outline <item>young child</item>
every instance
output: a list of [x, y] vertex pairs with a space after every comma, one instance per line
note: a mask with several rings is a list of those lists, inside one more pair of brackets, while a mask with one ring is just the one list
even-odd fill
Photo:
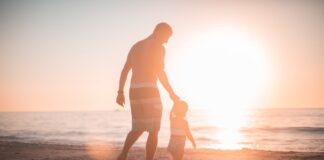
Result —
[[185, 117], [188, 110], [188, 106], [186, 102], [182, 101], [177, 101], [174, 105], [170, 113], [170, 119], [171, 135], [169, 143], [167, 148], [169, 152], [172, 156], [174, 160], [181, 160], [183, 156], [184, 152], [185, 142], [187, 137], [191, 142], [194, 148], [196, 148], [196, 144], [194, 139], [190, 131], [188, 123]]

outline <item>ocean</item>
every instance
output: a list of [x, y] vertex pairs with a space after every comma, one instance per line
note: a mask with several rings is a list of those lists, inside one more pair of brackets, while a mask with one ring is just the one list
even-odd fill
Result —
[[[236, 111], [226, 112], [221, 112], [200, 109], [193, 109], [188, 112], [187, 117], [192, 133], [195, 138], [199, 148], [225, 149], [240, 149], [244, 148], [279, 151], [324, 152], [324, 109], [252, 109], [241, 112]], [[79, 112], [4, 112], [0, 113], [0, 140], [36, 143], [75, 144], [107, 144], [121, 147], [126, 136], [131, 127], [131, 117], [129, 109], [118, 111], [101, 111]], [[163, 114], [161, 130], [159, 134], [159, 147], [166, 147], [169, 139], [169, 127], [168, 110], [164, 110]], [[148, 133], [144, 133], [141, 137], [135, 144], [135, 146], [145, 146], [145, 141]], [[188, 140], [185, 146], [189, 148], [192, 146]]]

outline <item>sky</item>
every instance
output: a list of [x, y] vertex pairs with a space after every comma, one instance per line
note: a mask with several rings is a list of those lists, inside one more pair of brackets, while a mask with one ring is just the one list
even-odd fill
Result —
[[[221, 103], [214, 102], [225, 98], [228, 101], [234, 101], [246, 94], [251, 95], [249, 99], [258, 99], [257, 107], [283, 108], [300, 107], [324, 107], [324, 1], [299, 1], [263, 2], [253, 1], [243, 2], [209, 1], [205, 0], [199, 1], [168, 1], [63, 1], [25, 0], [0, 1], [0, 111], [75, 111], [108, 110], [119, 108], [114, 100], [117, 93], [119, 76], [129, 50], [134, 43], [145, 38], [152, 33], [155, 25], [160, 22], [167, 22], [172, 26], [174, 34], [166, 45], [165, 68], [172, 86], [179, 96], [186, 100], [195, 108], [226, 105], [225, 101]], [[246, 67], [244, 60], [244, 54], [235, 54], [230, 58], [224, 58], [225, 50], [217, 50], [210, 52], [217, 43], [227, 45], [229, 49], [251, 46], [247, 52], [256, 48], [262, 48], [262, 52], [256, 52], [251, 57], [262, 57], [253, 61], [254, 66]], [[166, 108], [170, 107], [171, 102], [165, 91], [161, 87], [161, 95]], [[226, 97], [222, 97], [225, 91], [235, 92], [236, 88], [238, 93]], [[236, 72], [244, 72], [246, 82], [241, 80]], [[262, 88], [262, 91], [254, 92], [249, 91], [250, 87]], [[229, 83], [225, 77], [230, 74], [235, 76], [229, 77], [235, 79]], [[242, 82], [247, 88], [236, 86], [237, 82]], [[194, 49], [205, 46], [211, 50]], [[206, 66], [206, 59], [214, 59]], [[243, 46], [248, 39], [252, 39], [250, 43]], [[225, 87], [219, 89], [223, 86], [233, 86], [229, 89]], [[129, 84], [125, 86], [126, 93]], [[202, 40], [198, 38], [206, 36]], [[253, 83], [262, 84], [257, 86]]]

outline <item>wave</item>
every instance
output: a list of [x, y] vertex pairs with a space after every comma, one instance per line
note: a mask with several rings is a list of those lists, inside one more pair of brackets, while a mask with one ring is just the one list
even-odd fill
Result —
[[15, 140], [22, 139], [22, 138], [15, 136], [0, 136], [0, 139], [2, 140], [6, 139], [4, 140]]
[[300, 132], [315, 133], [324, 134], [324, 127], [264, 127], [262, 128], [245, 128], [241, 129], [241, 132], [257, 132], [261, 131], [276, 132]]
[[219, 129], [217, 127], [211, 126], [206, 126], [202, 127], [194, 127], [190, 129], [193, 131], [216, 131]]
[[220, 141], [212, 138], [202, 136], [200, 137], [199, 137], [194, 138], [198, 141], [203, 142], [216, 143], [220, 143]]

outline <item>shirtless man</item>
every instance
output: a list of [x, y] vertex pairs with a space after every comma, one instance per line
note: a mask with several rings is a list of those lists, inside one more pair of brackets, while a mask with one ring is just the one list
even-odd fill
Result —
[[166, 23], [158, 23], [152, 34], [147, 38], [136, 43], [131, 49], [128, 55], [127, 60], [124, 66], [120, 77], [118, 94], [116, 101], [119, 105], [123, 107], [125, 103], [125, 99], [123, 90], [128, 73], [132, 68], [131, 83], [129, 93], [132, 117], [132, 129], [128, 134], [121, 154], [119, 155], [118, 160], [123, 160], [127, 159], [127, 155], [131, 147], [141, 135], [145, 131], [149, 132], [146, 144], [146, 160], [153, 160], [158, 141], [158, 133], [160, 129], [162, 110], [162, 105], [159, 92], [157, 85], [157, 80], [159, 80], [168, 93], [173, 101], [179, 100], [179, 98], [174, 92], [168, 81], [167, 75], [164, 70], [164, 63], [165, 49], [163, 44], [168, 42], [168, 40], [172, 34], [172, 28]]

